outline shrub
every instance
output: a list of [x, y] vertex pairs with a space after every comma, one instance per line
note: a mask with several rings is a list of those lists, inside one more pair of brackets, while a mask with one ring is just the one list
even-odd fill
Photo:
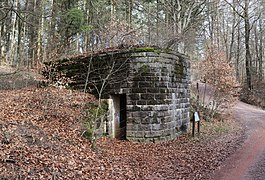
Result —
[[102, 101], [103, 102], [93, 103], [89, 103], [85, 104], [84, 109], [84, 113], [82, 118], [85, 126], [86, 128], [84, 132], [83, 131], [83, 136], [88, 139], [92, 142], [92, 148], [95, 149], [96, 147], [96, 140], [100, 133], [97, 134], [96, 131], [102, 132], [103, 135], [103, 125], [107, 115], [107, 105], [106, 103]]
[[238, 99], [239, 86], [236, 80], [235, 75], [234, 69], [231, 63], [228, 62], [224, 53], [216, 48], [210, 47], [207, 52], [205, 61], [204, 59], [201, 64], [203, 72], [202, 74], [203, 80], [206, 83], [204, 88], [201, 89], [204, 91], [201, 95], [206, 94], [207, 98], [206, 101], [204, 96], [203, 101], [201, 107], [204, 111], [207, 119], [209, 120], [214, 117], [215, 113], [221, 113], [230, 109]]

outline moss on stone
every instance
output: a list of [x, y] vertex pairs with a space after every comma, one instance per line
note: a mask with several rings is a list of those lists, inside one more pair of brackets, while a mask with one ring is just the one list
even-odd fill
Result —
[[171, 49], [166, 48], [152, 47], [135, 47], [137, 48], [133, 48], [131, 49], [135, 52], [151, 52], [162, 53], [162, 52], [164, 53], [168, 53], [172, 51]]
[[182, 77], [184, 73], [184, 67], [182, 63], [178, 64], [176, 64], [175, 67], [175, 71], [176, 75]]
[[131, 49], [135, 52], [153, 52], [157, 50], [160, 50], [160, 48], [154, 47], [139, 47]]
[[173, 49], [165, 48], [163, 50], [164, 53], [170, 53], [172, 50]]
[[146, 64], [142, 65], [139, 69], [139, 72], [142, 73], [146, 73], [150, 72], [150, 66]]

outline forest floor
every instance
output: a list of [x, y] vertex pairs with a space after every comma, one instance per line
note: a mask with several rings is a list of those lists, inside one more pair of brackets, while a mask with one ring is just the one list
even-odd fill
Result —
[[[105, 137], [98, 139], [97, 144], [97, 150], [93, 151], [90, 147], [91, 145], [89, 141], [81, 136], [84, 126], [82, 120], [82, 107], [84, 102], [88, 103], [96, 101], [91, 95], [64, 89], [57, 89], [53, 87], [39, 88], [33, 86], [20, 89], [13, 86], [12, 90], [8, 89], [0, 90], [0, 179], [112, 179], [209, 179], [214, 171], [220, 167], [225, 160], [241, 146], [245, 138], [244, 129], [228, 115], [224, 122], [208, 122], [202, 121], [202, 127], [200, 136], [193, 137], [189, 134], [182, 135], [174, 140], [166, 142], [145, 144], [118, 140]], [[12, 84], [12, 80], [6, 81]]]

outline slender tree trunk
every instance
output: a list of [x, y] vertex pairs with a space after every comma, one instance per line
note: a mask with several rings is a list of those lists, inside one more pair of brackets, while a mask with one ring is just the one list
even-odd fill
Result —
[[260, 65], [258, 65], [260, 57], [259, 48], [259, 37], [258, 30], [256, 26], [254, 26], [254, 40], [253, 45], [254, 43], [255, 50], [254, 54], [256, 55], [255, 62], [255, 73], [254, 71], [255, 75], [258, 75], [258, 66]]
[[27, 20], [29, 22], [31, 22], [28, 29], [29, 41], [29, 64], [27, 64], [31, 67], [33, 67], [33, 63], [35, 58], [36, 58], [35, 54], [36, 56], [36, 36], [37, 38], [35, 27], [36, 26], [35, 22], [35, 18], [33, 14], [34, 14], [35, 10], [35, 0], [28, 0], [28, 11], [32, 13]]
[[228, 22], [225, 21], [224, 15], [219, 17], [222, 18], [222, 27], [223, 31], [220, 32], [222, 32], [222, 36], [220, 37], [223, 37], [223, 46], [225, 50], [226, 58], [227, 61], [230, 61], [228, 60], [229, 58], [229, 51], [230, 53], [229, 49], [230, 45], [229, 47], [229, 33], [228, 33], [229, 31]]
[[151, 14], [150, 16], [151, 7], [150, 9], [150, 4], [148, 1], [148, 11], [147, 18], [148, 24], [147, 22], [148, 26], [148, 44], [150, 45], [152, 40], [151, 35], [151, 16], [150, 18]]
[[111, 0], [111, 20], [116, 19], [116, 0]]
[[159, 4], [159, 0], [157, 0], [156, 3], [156, 45], [159, 45], [159, 38], [160, 40], [159, 35], [159, 28], [160, 30], [159, 23], [160, 19], [159, 18], [159, 12], [160, 8]]
[[[17, 67], [21, 65], [21, 58], [22, 60], [21, 55], [22, 57], [21, 52], [21, 47], [22, 31], [22, 23], [20, 18], [18, 18], [17, 25], [18, 32], [17, 43], [17, 51], [16, 49], [17, 53]], [[18, 11], [22, 10], [21, 9], [21, 5], [19, 0], [18, 2]]]
[[[10, 40], [8, 55], [8, 62], [9, 60], [8, 64], [11, 65], [16, 61], [16, 28], [17, 18], [17, 14], [13, 12], [12, 11], [10, 15], [11, 17], [11, 25]], [[14, 5], [17, 6], [17, 1], [14, 1]]]
[[0, 59], [0, 64], [4, 64], [5, 57], [4, 54], [5, 49], [5, 45], [4, 43], [6, 39], [5, 36], [5, 23], [2, 23], [0, 31], [0, 38], [1, 36], [0, 46], [1, 52], [0, 50], [0, 55], [1, 61]]
[[37, 25], [37, 36], [36, 58], [36, 64], [38, 69], [40, 62], [42, 62], [43, 54], [42, 42], [43, 38], [44, 26], [44, 18], [43, 12], [44, 14], [44, 9], [42, 8], [43, 2], [42, 0], [38, 0], [38, 2], [36, 4], [37, 17], [38, 17], [36, 21]]
[[249, 0], [245, 0], [244, 15], [245, 33], [245, 37], [246, 59], [245, 64], [246, 62], [246, 70], [247, 86], [250, 91], [252, 88], [252, 74], [251, 69], [252, 65], [250, 47], [250, 33], [251, 29], [250, 28], [249, 11]]
[[[21, 62], [25, 68], [26, 66], [29, 67], [29, 46], [25, 46], [27, 47], [23, 47], [22, 51], [21, 49], [22, 57]], [[29, 39], [28, 31], [29, 27], [27, 23], [25, 22], [23, 22], [23, 30], [22, 28], [23, 33], [22, 38], [23, 36], [23, 41], [25, 41]], [[28, 3], [29, 0], [26, 0], [25, 5], [23, 10], [26, 11], [28, 10], [28, 5], [29, 1]]]
[[[237, 43], [236, 58], [236, 77], [238, 82], [240, 82], [240, 76], [239, 67], [240, 55], [240, 51], [241, 47], [240, 49], [241, 44], [240, 42], [241, 38], [240, 33], [240, 25], [238, 25], [237, 30]], [[240, 23], [239, 21], [238, 23]]]
[[[233, 16], [232, 28], [231, 33], [231, 38], [229, 50], [228, 62], [231, 62], [233, 55], [233, 49], [235, 37], [236, 20], [236, 15], [235, 11], [232, 12]], [[233, 4], [235, 4], [235, 0], [233, 0]], [[239, 25], [239, 21], [237, 25], [238, 27]]]
[[133, 4], [133, 0], [125, 0], [125, 17], [127, 24], [128, 22], [129, 27], [131, 27], [132, 23], [132, 12]]
[[263, 45], [263, 35], [262, 20], [262, 15], [259, 20], [259, 33], [260, 31], [259, 42], [260, 42], [259, 45], [259, 81], [262, 81], [263, 79], [263, 56], [264, 52]]

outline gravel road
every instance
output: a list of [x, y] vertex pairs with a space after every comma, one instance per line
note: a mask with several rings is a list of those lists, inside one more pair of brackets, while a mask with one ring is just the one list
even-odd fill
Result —
[[241, 148], [225, 162], [223, 166], [218, 170], [216, 172], [212, 179], [215, 180], [265, 180], [265, 111], [254, 106], [249, 105], [242, 102], [239, 102], [234, 108], [233, 114], [236, 119], [240, 121], [246, 130], [247, 137], [245, 142]]

